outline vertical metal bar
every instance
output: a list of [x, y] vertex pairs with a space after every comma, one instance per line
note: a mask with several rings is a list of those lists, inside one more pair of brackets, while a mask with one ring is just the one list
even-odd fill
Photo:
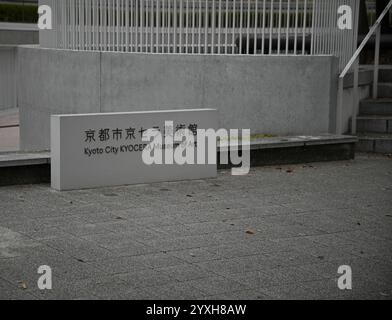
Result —
[[199, 0], [198, 3], [199, 14], [198, 19], [198, 54], [202, 53], [201, 52], [201, 39], [202, 21], [202, 0]]
[[143, 49], [144, 43], [144, 1], [142, 0], [140, 3], [140, 18], [139, 16], [140, 22], [140, 30], [139, 28], [140, 34], [140, 38], [139, 36], [140, 42], [140, 52], [144, 52], [144, 47]]
[[375, 51], [374, 62], [374, 66], [373, 85], [373, 99], [377, 99], [378, 97], [378, 84], [379, 66], [380, 50], [381, 30], [381, 25], [377, 28], [376, 32]]
[[359, 95], [358, 91], [359, 81], [359, 61], [358, 57], [354, 65], [354, 75], [353, 94], [352, 115], [351, 128], [351, 132], [354, 136], [356, 133], [357, 117], [357, 113], [359, 101]]
[[185, 37], [185, 52], [188, 53], [189, 47], [189, 34], [188, 36], [189, 30], [189, 0], [186, 0], [186, 20]]
[[195, 35], [196, 19], [195, 10], [196, 12], [195, 0], [192, 0], [192, 53], [195, 53]]
[[302, 48], [302, 53], [304, 56], [305, 52], [306, 36], [305, 30], [306, 32], [307, 16], [307, 0], [304, 0], [304, 12], [303, 27], [303, 31]]
[[[334, 1], [330, 1], [329, 4], [329, 11], [330, 15], [328, 29], [328, 53], [331, 54], [335, 55], [334, 47], [333, 34], [333, 33], [335, 29], [335, 23], [336, 19], [332, 13], [333, 11], [334, 13]], [[338, 57], [340, 58], [339, 54]]]
[[104, 26], [103, 19], [103, 11], [104, 13], [103, 6], [103, 0], [100, 0], [99, 5], [99, 16], [100, 14], [99, 23], [99, 48], [102, 52], [104, 50], [103, 45], [103, 24]]
[[167, 35], [166, 44], [166, 49], [167, 53], [170, 53], [170, 32], [171, 14], [171, 10], [170, 6], [171, 4], [171, 0], [167, 0], [166, 11], [166, 37]]
[[206, 0], [205, 3], [205, 28], [204, 45], [204, 53], [207, 54], [209, 53], [208, 46], [209, 22], [209, 13], [208, 0]]
[[174, 30], [173, 49], [173, 53], [177, 53], [177, 26], [178, 22], [177, 11], [177, 0], [174, 0], [174, 26], [173, 30]]
[[235, 52], [235, 37], [236, 19], [236, 0], [233, 0], [233, 4], [232, 21], [232, 54], [236, 53]]
[[130, 17], [130, 51], [133, 52], [135, 51], [134, 42], [134, 29], [135, 31], [134, 24], [134, 0], [129, 0], [127, 1], [131, 1], [130, 6], [130, 13], [129, 11]]
[[150, 17], [150, 33], [149, 31], [150, 43], [149, 52], [152, 53], [154, 52], [154, 47], [155, 49], [154, 42], [154, 0], [150, 0], [150, 13], [149, 11]]
[[[110, 0], [105, 0], [105, 36], [104, 34], [105, 40], [105, 50], [109, 51], [110, 49]], [[91, 0], [87, 0], [89, 1]], [[90, 25], [89, 26], [90, 28]]]
[[294, 44], [294, 55], [298, 54], [297, 53], [298, 43], [298, 35], [299, 17], [299, 0], [296, 0], [295, 18], [295, 27]]
[[165, 53], [167, 45], [166, 40], [166, 31], [167, 33], [166, 26], [166, 5], [165, 0], [161, 0], [160, 2], [159, 13], [159, 25], [160, 27], [158, 37], [160, 38], [159, 43], [159, 50], [161, 53]]
[[144, 48], [145, 46], [144, 52], [148, 52], [148, 47], [149, 41], [148, 37], [149, 31], [149, 2], [148, 0], [144, 0], [145, 4], [144, 9], [144, 20], [145, 18], [144, 33], [145, 38], [144, 41]]
[[212, 0], [212, 26], [211, 30], [212, 34], [211, 47], [211, 53], [214, 54], [215, 52], [215, 36], [216, 18], [216, 5], [215, 0]]
[[250, 18], [251, 12], [250, 5], [250, 1], [248, 1], [247, 12], [247, 19], [246, 36], [247, 42], [246, 49], [246, 53], [249, 54], [250, 44]]
[[282, 0], [279, 0], [279, 4], [278, 19], [278, 39], [277, 50], [277, 54], [280, 55], [281, 45], [281, 33], [282, 15]]
[[313, 5], [312, 10], [312, 21], [311, 38], [311, 47], [310, 52], [313, 56], [315, 53], [314, 54], [314, 49], [315, 33], [314, 35], [315, 30], [316, 12], [316, 0], [314, 0], [312, 4]]
[[62, 47], [60, 48], [66, 49], [67, 45], [66, 47], [66, 8], [67, 2], [65, 1], [61, 1], [61, 13], [62, 19], [61, 17], [62, 27]]
[[221, 6], [222, 8], [221, 1], [223, 0], [219, 0], [218, 6], [219, 4], [218, 13], [218, 51], [217, 51], [219, 55], [221, 52], [221, 33], [222, 15]]
[[136, 0], [135, 15], [136, 24], [135, 31], [135, 51], [138, 52], [140, 51], [139, 43], [140, 43], [139, 35], [140, 23], [139, 4], [139, 0]]
[[183, 51], [183, 30], [184, 26], [183, 19], [183, 0], [180, 0], [180, 26], [179, 43], [179, 52], [182, 53]]
[[242, 54], [242, 50], [243, 44], [242, 45], [243, 29], [243, 0], [241, 0], [240, 3], [240, 23], [239, 30], [240, 34], [239, 41], [239, 53]]
[[161, 42], [160, 36], [161, 32], [160, 33], [161, 25], [161, 15], [160, 8], [161, 4], [160, 0], [157, 0], [157, 2], [156, 7], [157, 5], [156, 12], [156, 21], [157, 25], [156, 30], [156, 49], [158, 53], [161, 52], [160, 44]]
[[76, 49], [75, 46], [75, 0], [72, 0], [71, 5], [71, 24], [72, 40], [72, 44], [71, 48], [74, 50]]
[[116, 7], [115, 1], [117, 0], [113, 0], [112, 2], [112, 6], [111, 10], [112, 14], [112, 26], [111, 30], [112, 34], [111, 36], [112, 40], [112, 51], [115, 51], [116, 47], [116, 9], [115, 11]]
[[273, 26], [274, 16], [273, 18], [274, 12], [274, 2], [275, 1], [271, 0], [270, 17], [270, 22], [269, 39], [269, 53], [271, 56], [272, 52], [272, 43], [273, 45], [272, 38]]
[[314, 10], [313, 23], [314, 27], [313, 36], [313, 54], [317, 54], [318, 50], [319, 32], [319, 2], [318, 0], [314, 0]]
[[264, 56], [265, 52], [265, 36], [266, 18], [266, 0], [263, 0], [263, 10], [262, 33], [262, 53]]
[[257, 37], [258, 31], [257, 33], [258, 25], [258, 16], [259, 12], [258, 11], [258, 0], [255, 0], [255, 8], [254, 15], [255, 13], [254, 24], [254, 45], [253, 43], [254, 49], [254, 53], [256, 56], [257, 52]]
[[[341, 50], [341, 43], [340, 38], [341, 38], [339, 30], [334, 26], [334, 47], [334, 51], [340, 56], [340, 60], [344, 59], [343, 58], [343, 56]], [[337, 2], [338, 1], [334, 0], [334, 12], [337, 12], [338, 6]], [[339, 71], [341, 70], [339, 65]], [[346, 60], [342, 60], [344, 61]]]
[[227, 54], [228, 52], [228, 30], [229, 24], [228, 26], [229, 18], [229, 9], [228, 0], [226, 0], [225, 15], [225, 32], [224, 53]]
[[128, 52], [129, 52], [129, 39], [130, 33], [129, 35], [130, 29], [129, 23], [130, 25], [129, 18], [129, 14], [130, 10], [129, 5], [129, 0], [126, 0], [125, 7], [125, 47], [126, 45], [125, 51]]
[[[350, 52], [350, 56], [352, 56], [355, 52], [357, 50], [358, 44], [358, 36], [359, 18], [359, 11], [360, 3], [359, 1], [355, 1], [354, 4], [355, 11], [354, 22], [353, 31], [352, 29], [353, 36], [353, 40], [352, 51]], [[344, 67], [345, 66], [342, 66], [342, 70]]]
[[286, 50], [285, 52], [287, 56], [289, 52], [289, 38], [290, 20], [290, 7], [291, 5], [290, 0], [288, 0], [287, 3], [287, 10], [286, 15], [287, 13], [286, 22]]

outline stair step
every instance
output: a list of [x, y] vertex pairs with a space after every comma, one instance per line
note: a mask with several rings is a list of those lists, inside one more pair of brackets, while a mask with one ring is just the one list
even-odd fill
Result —
[[390, 98], [385, 98], [383, 99], [375, 99], [377, 100], [370, 99], [366, 99], [361, 101], [360, 103], [359, 114], [362, 115], [391, 115], [392, 117], [392, 99]]
[[377, 153], [392, 154], [392, 134], [377, 134], [367, 133], [365, 134], [359, 134], [358, 137], [359, 140], [356, 147], [356, 152], [366, 152]]
[[365, 116], [359, 116], [357, 119], [357, 131], [360, 133], [392, 133], [392, 116], [376, 115], [369, 115]]
[[379, 72], [379, 81], [384, 82], [392, 82], [392, 68], [387, 68], [389, 69], [380, 69]]
[[392, 83], [388, 82], [380, 82], [378, 85], [378, 97], [381, 98], [392, 98]]

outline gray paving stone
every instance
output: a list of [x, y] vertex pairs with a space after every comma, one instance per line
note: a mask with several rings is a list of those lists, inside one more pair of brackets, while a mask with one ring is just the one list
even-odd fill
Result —
[[141, 288], [141, 289], [153, 286], [158, 286], [168, 284], [175, 282], [173, 277], [171, 277], [167, 274], [161, 271], [161, 269], [158, 270], [154, 269], [145, 269], [143, 270], [137, 271], [119, 275], [119, 278], [126, 283], [135, 288]]
[[142, 262], [141, 256], [122, 256], [120, 257], [113, 258], [107, 259], [100, 259], [91, 263], [93, 266], [102, 270], [108, 275], [122, 274], [132, 272], [139, 271], [147, 269], [153, 269]]
[[206, 272], [206, 270], [194, 265], [190, 264], [182, 264], [180, 265], [172, 266], [158, 269], [158, 271], [168, 276], [172, 279], [175, 279], [181, 282], [181, 281], [185, 281], [199, 279], [214, 276], [214, 274], [212, 273]]
[[199, 262], [215, 260], [222, 259], [223, 257], [217, 253], [210, 251], [207, 246], [206, 248], [198, 248], [190, 249], [175, 251], [170, 251], [171, 255], [172, 255], [180, 259], [189, 263], [195, 263]]
[[195, 280], [188, 281], [183, 283], [198, 289], [208, 296], [224, 293], [233, 292], [250, 289], [249, 287], [234, 280], [227, 278], [219, 276], [214, 276], [216, 277], [203, 278]]
[[[354, 161], [259, 168], [253, 168], [247, 177], [232, 177], [229, 171], [221, 171], [215, 180], [163, 183], [55, 193], [46, 185], [0, 187], [0, 298], [11, 299], [261, 299], [392, 299], [392, 165], [389, 157], [361, 155]], [[49, 292], [37, 290], [37, 268], [44, 263], [53, 269], [54, 289]], [[353, 272], [353, 291], [343, 292], [337, 288], [338, 268], [342, 265], [351, 265]]]
[[223, 293], [207, 297], [206, 300], [228, 300], [232, 301], [234, 300], [238, 301], [245, 300], [271, 300], [272, 298], [266, 294], [252, 289], [253, 290], [244, 290], [226, 293]]
[[161, 285], [159, 286], [153, 286], [142, 289], [145, 293], [144, 298], [148, 300], [195, 300], [203, 299], [205, 296], [204, 292], [197, 288], [192, 286], [186, 282], [177, 282], [179, 283]]
[[75, 258], [86, 262], [89, 261], [94, 261], [105, 258], [110, 258], [114, 255], [108, 250], [100, 246], [96, 243], [70, 235], [70, 236], [58, 238], [53, 238], [45, 240], [41, 240], [40, 242], [67, 254]]

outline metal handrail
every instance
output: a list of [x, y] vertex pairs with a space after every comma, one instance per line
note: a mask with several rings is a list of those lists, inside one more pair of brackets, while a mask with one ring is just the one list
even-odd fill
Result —
[[389, 11], [392, 7], [392, 0], [391, 0], [380, 15], [363, 40], [360, 45], [339, 76], [338, 100], [337, 111], [336, 113], [337, 117], [336, 121], [337, 133], [342, 133], [342, 117], [343, 101], [344, 79], [350, 69], [354, 66], [354, 80], [353, 89], [354, 87], [353, 100], [351, 133], [356, 135], [356, 127], [357, 113], [359, 102], [358, 94], [359, 78], [359, 70], [358, 59], [360, 54], [372, 36], [376, 33], [374, 68], [373, 91], [373, 99], [377, 99], [378, 95], [378, 79], [379, 63], [380, 49], [381, 27], [381, 23]]

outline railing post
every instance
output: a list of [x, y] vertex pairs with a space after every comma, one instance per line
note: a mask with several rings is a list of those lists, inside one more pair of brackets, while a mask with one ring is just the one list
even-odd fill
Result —
[[339, 76], [338, 85], [338, 91], [336, 115], [336, 126], [335, 131], [338, 135], [342, 134], [342, 123], [343, 105], [344, 85], [344, 78], [340, 77]]
[[373, 94], [373, 99], [377, 99], [378, 97], [378, 83], [379, 67], [380, 49], [381, 29], [381, 25], [379, 25], [376, 31], [375, 51], [374, 62], [374, 70], [373, 87], [373, 91], [372, 96]]
[[356, 134], [357, 120], [357, 113], [359, 102], [359, 96], [358, 92], [359, 82], [359, 58], [357, 58], [354, 64], [354, 70], [353, 91], [353, 98], [352, 113], [351, 132], [354, 136]]

